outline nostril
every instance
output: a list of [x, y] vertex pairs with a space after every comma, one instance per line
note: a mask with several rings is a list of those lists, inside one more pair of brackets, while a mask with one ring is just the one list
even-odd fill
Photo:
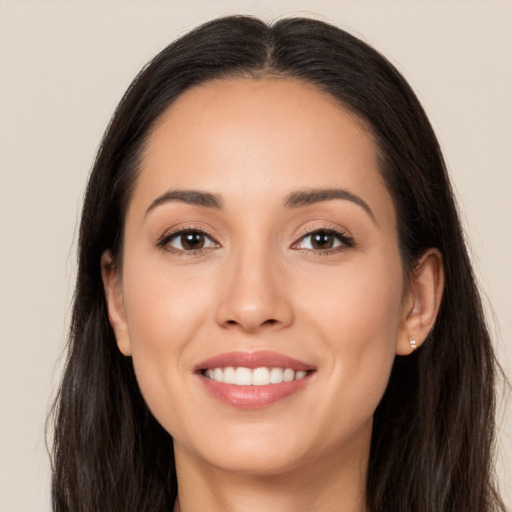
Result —
[[227, 326], [240, 326], [249, 330], [253, 330], [263, 326], [272, 326], [277, 324], [280, 322], [276, 319], [270, 318], [255, 326], [246, 325], [236, 320], [231, 319], [226, 321], [224, 325]]

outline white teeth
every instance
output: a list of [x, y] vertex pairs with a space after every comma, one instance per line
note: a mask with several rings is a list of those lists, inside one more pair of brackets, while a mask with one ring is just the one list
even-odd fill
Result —
[[283, 380], [284, 382], [288, 382], [293, 381], [295, 377], [295, 371], [289, 368], [286, 368], [284, 371], [283, 376]]
[[251, 385], [252, 383], [252, 372], [249, 368], [241, 367], [237, 367], [235, 373], [235, 380], [234, 384], [239, 385]]
[[283, 370], [280, 368], [272, 368], [270, 371], [270, 382], [271, 384], [282, 383], [283, 381]]
[[228, 367], [224, 369], [222, 382], [230, 384], [234, 384], [235, 382], [235, 369], [232, 367]]
[[271, 384], [270, 383], [270, 372], [268, 368], [262, 367], [263, 368], [258, 368], [253, 370], [252, 375], [252, 385], [258, 386]]
[[284, 369], [278, 367], [272, 368], [262, 367], [254, 369], [250, 369], [245, 367], [231, 367], [221, 368], [220, 367], [213, 369], [209, 369], [205, 371], [205, 376], [218, 382], [243, 386], [262, 386], [270, 384], [279, 384], [285, 382], [289, 382], [302, 379], [307, 376], [308, 372], [303, 370], [295, 371], [289, 367]]

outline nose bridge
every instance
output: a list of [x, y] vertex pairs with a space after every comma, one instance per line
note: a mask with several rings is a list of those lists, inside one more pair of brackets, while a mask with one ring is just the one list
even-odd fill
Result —
[[268, 243], [252, 241], [232, 248], [229, 256], [226, 260], [221, 284], [222, 290], [219, 296], [218, 315], [217, 321], [225, 327], [232, 326], [251, 332], [272, 327], [277, 328], [288, 325], [293, 319], [293, 314], [289, 298], [286, 293], [285, 277], [279, 256], [278, 251], [272, 250]]

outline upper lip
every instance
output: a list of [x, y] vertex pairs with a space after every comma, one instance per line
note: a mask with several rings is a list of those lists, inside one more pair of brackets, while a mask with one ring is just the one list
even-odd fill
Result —
[[307, 371], [316, 369], [311, 365], [288, 356], [278, 353], [270, 351], [247, 352], [243, 351], [233, 351], [214, 356], [201, 362], [194, 367], [194, 371], [201, 371], [209, 369], [229, 367], [244, 367], [254, 369], [254, 368], [265, 367], [274, 368], [272, 367], [290, 368], [296, 371], [301, 370]]

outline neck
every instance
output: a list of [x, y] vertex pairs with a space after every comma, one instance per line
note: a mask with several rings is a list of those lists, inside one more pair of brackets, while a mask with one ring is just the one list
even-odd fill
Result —
[[178, 482], [178, 498], [173, 512], [193, 512], [199, 510], [207, 510], [211, 512], [253, 512], [257, 510], [266, 510], [274, 512], [308, 512], [312, 511], [331, 512], [365, 512], [365, 489], [368, 460], [368, 451], [338, 454], [317, 460], [310, 460], [290, 470], [270, 475], [243, 474], [230, 472], [204, 463], [189, 453], [185, 454], [179, 446], [175, 447]]

